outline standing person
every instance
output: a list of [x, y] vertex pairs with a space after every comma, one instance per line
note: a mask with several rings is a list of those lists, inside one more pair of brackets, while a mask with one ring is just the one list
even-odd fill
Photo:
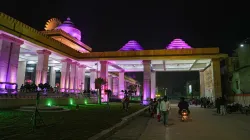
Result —
[[220, 98], [217, 98], [215, 101], [215, 105], [217, 109], [217, 114], [220, 114]]
[[165, 96], [163, 100], [162, 102], [161, 100], [160, 109], [161, 113], [162, 112], [163, 119], [163, 123], [166, 127], [168, 123], [168, 117], [170, 109], [170, 103], [167, 98], [167, 96]]
[[221, 115], [225, 115], [226, 113], [226, 109], [224, 108], [226, 108], [225, 104], [226, 106], [226, 102], [225, 98], [221, 97], [220, 98], [220, 111]]
[[161, 99], [158, 99], [157, 104], [157, 109], [156, 107], [157, 113], [157, 119], [159, 123], [161, 119], [160, 109]]

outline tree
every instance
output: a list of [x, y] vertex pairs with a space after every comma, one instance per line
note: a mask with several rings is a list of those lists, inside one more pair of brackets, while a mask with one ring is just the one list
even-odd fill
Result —
[[131, 96], [131, 94], [136, 93], [137, 89], [137, 86], [135, 85], [130, 85], [127, 87], [128, 91], [128, 92]]
[[98, 89], [98, 103], [101, 104], [101, 90], [102, 86], [106, 84], [106, 81], [102, 78], [98, 77], [100, 78], [96, 78], [95, 81], [95, 88]]

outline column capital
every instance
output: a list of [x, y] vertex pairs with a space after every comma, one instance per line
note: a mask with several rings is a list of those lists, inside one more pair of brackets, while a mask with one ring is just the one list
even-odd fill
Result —
[[145, 64], [149, 64], [150, 65], [151, 64], [151, 60], [143, 60], [142, 63]]
[[67, 58], [63, 60], [60, 61], [62, 62], [66, 62], [71, 63], [72, 61], [73, 60]]
[[76, 66], [80, 66], [80, 63], [78, 62], [76, 62]]
[[39, 54], [50, 55], [52, 53], [50, 51], [46, 50], [37, 50], [38, 55]]
[[96, 69], [90, 69], [90, 72], [96, 72]]
[[75, 62], [74, 62], [69, 63], [73, 65], [77, 65], [77, 64], [76, 60]]
[[3, 39], [10, 42], [17, 43], [15, 44], [20, 45], [24, 44], [24, 41], [18, 39], [10, 36], [2, 33], [1, 35], [0, 33], [0, 39]]
[[100, 64], [108, 64], [108, 61], [100, 61]]

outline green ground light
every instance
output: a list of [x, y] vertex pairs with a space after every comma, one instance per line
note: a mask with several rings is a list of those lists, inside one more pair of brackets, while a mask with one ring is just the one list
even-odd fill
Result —
[[72, 104], [74, 103], [72, 98], [70, 98], [69, 101], [70, 105], [74, 105]]
[[47, 106], [52, 106], [52, 101], [48, 99], [46, 103]]
[[88, 102], [85, 98], [84, 103], [85, 104], [86, 104], [87, 106]]

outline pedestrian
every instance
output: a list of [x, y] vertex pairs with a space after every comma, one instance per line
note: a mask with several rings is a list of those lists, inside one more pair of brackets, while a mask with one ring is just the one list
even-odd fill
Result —
[[220, 104], [220, 98], [218, 98], [215, 100], [215, 104], [217, 109], [217, 114], [220, 114], [220, 106], [221, 102]]
[[157, 119], [159, 123], [161, 119], [160, 107], [161, 101], [161, 99], [158, 99], [157, 104], [157, 109], [156, 107], [157, 113]]
[[170, 101], [169, 103], [168, 99], [166, 95], [163, 100], [162, 102], [161, 100], [160, 109], [160, 110], [162, 114], [163, 119], [163, 123], [166, 127], [168, 124], [168, 117], [170, 109]]
[[226, 106], [226, 102], [225, 98], [221, 97], [220, 98], [220, 112], [222, 116], [226, 114], [226, 108], [225, 110]]

